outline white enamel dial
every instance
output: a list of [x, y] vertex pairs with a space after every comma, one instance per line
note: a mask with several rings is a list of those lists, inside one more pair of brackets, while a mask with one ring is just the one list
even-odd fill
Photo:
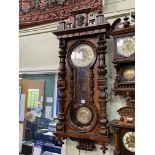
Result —
[[86, 44], [81, 44], [77, 46], [73, 49], [71, 56], [71, 60], [74, 66], [79, 67], [85, 67], [89, 65], [93, 62], [95, 56], [92, 48], [90, 48], [92, 47]]
[[126, 132], [123, 137], [122, 142], [123, 140], [123, 144], [126, 149], [131, 152], [135, 152], [135, 132]]
[[118, 38], [117, 41], [117, 54], [118, 54], [125, 57], [129, 57], [135, 53], [135, 36], [129, 36], [127, 37]]

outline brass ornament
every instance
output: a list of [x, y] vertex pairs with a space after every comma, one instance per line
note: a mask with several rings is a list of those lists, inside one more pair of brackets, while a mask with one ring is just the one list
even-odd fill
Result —
[[135, 75], [135, 70], [132, 68], [128, 69], [126, 69], [123, 74], [124, 79], [129, 81], [134, 79]]
[[77, 117], [77, 119], [80, 123], [85, 124], [89, 123], [90, 119], [91, 121], [92, 116], [92, 112], [90, 111], [91, 110], [86, 107], [82, 107], [80, 108], [79, 108], [76, 115]]

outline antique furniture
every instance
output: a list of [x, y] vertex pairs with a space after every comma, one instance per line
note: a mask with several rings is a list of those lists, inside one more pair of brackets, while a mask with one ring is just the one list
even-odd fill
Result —
[[[130, 19], [127, 17], [126, 16], [122, 22], [120, 18], [116, 20], [115, 20], [111, 27], [111, 33], [113, 37], [113, 61], [114, 65], [116, 69], [116, 76], [114, 86], [114, 91], [115, 93], [120, 95], [127, 96], [127, 93], [134, 101], [135, 87], [135, 30], [134, 21], [133, 21], [131, 23], [128, 21]], [[133, 15], [133, 19], [134, 20], [134, 16]]]
[[113, 53], [113, 62], [116, 69], [116, 76], [114, 84], [114, 93], [122, 96], [126, 98], [126, 106], [121, 108], [117, 111], [120, 116], [120, 120], [114, 120], [108, 124], [113, 128], [114, 134], [113, 132], [114, 138], [114, 142], [115, 146], [114, 155], [134, 155], [135, 153], [135, 110], [134, 106], [135, 94], [135, 27], [134, 20], [135, 18], [133, 14], [131, 20], [129, 23], [129, 18], [125, 17], [123, 21], [119, 18], [120, 19], [115, 20], [111, 27], [111, 33], [113, 37], [114, 48]]
[[102, 145], [101, 149], [105, 152], [107, 148], [106, 147], [109, 142], [109, 130], [107, 126], [108, 121], [106, 113], [107, 91], [107, 81], [105, 77], [107, 73], [105, 61], [106, 47], [106, 41], [109, 37], [110, 25], [106, 20], [106, 19], [100, 10], [97, 15], [92, 13], [90, 8], [86, 9], [78, 10], [71, 12], [71, 17], [66, 21], [63, 20], [59, 23], [58, 28], [54, 33], [59, 40], [59, 44], [60, 52], [59, 50], [60, 66], [58, 76], [58, 81], [57, 85], [59, 90], [58, 96], [59, 100], [60, 111], [58, 117], [58, 122], [56, 126], [56, 135], [60, 142], [64, 139], [67, 138], [78, 141], [77, 149], [93, 151], [95, 147], [95, 143]]
[[[114, 121], [110, 122], [110, 125], [113, 130], [114, 145], [115, 145], [114, 155], [135, 155], [135, 127], [133, 122], [128, 123], [124, 122], [121, 120], [112, 120]], [[131, 111], [134, 112], [134, 110]]]

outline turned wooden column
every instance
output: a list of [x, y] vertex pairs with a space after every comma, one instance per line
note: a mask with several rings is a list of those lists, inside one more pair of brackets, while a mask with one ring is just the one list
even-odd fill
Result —
[[64, 123], [65, 125], [64, 109], [65, 100], [66, 94], [65, 95], [66, 81], [65, 79], [66, 75], [66, 68], [65, 66], [66, 52], [67, 54], [66, 49], [66, 44], [65, 40], [61, 39], [60, 40], [59, 49], [60, 47], [59, 56], [60, 60], [59, 65], [58, 82], [59, 83], [57, 83], [59, 91], [58, 92], [58, 97], [60, 109], [59, 110], [58, 120], [59, 122], [57, 124], [56, 128], [57, 132], [64, 132], [65, 128]]
[[120, 147], [119, 144], [119, 128], [114, 128], [114, 134], [113, 132], [114, 138], [115, 148], [114, 155], [120, 155], [119, 148]]
[[90, 70], [90, 103], [93, 104], [94, 104], [94, 80], [93, 67], [91, 67]]
[[[107, 52], [105, 51], [107, 47], [106, 44], [106, 34], [99, 34], [98, 37], [98, 49], [97, 47], [98, 53], [98, 83], [99, 99], [100, 109], [99, 114], [100, 130], [100, 134], [103, 136], [107, 137], [108, 135], [108, 129], [106, 125], [108, 121], [107, 120], [106, 108], [107, 98], [108, 96], [106, 91], [107, 89], [107, 78], [105, 77], [107, 73], [105, 61], [105, 55]], [[106, 144], [102, 144], [101, 150], [102, 149], [104, 153], [107, 149], [105, 145]]]
[[[120, 81], [120, 77], [119, 66], [116, 64], [114, 64], [115, 70], [116, 68], [116, 73], [114, 85], [114, 88], [118, 88], [118, 84]], [[117, 94], [114, 90], [114, 94], [117, 95]]]
[[70, 75], [70, 102], [73, 106], [74, 100], [74, 68], [71, 64], [70, 67], [70, 72], [71, 70]]

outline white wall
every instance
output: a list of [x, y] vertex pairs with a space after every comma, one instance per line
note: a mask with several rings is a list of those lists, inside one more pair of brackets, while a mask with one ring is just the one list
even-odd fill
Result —
[[[54, 35], [51, 32], [56, 29], [57, 22], [53, 24], [48, 24], [41, 26], [20, 30], [20, 38], [19, 47], [20, 53], [19, 62], [21, 72], [23, 70], [27, 71], [32, 70], [51, 70], [57, 68], [58, 68], [59, 63], [58, 54], [58, 41]], [[108, 47], [107, 51], [108, 51], [107, 57], [108, 75], [107, 73], [108, 81], [108, 86], [109, 99], [107, 105], [107, 112], [109, 121], [119, 118], [119, 117], [116, 111], [125, 104], [124, 103], [124, 99], [119, 97], [120, 96], [114, 96], [112, 93], [113, 83], [115, 74], [115, 70], [110, 58], [111, 58], [111, 52], [112, 50], [111, 41], [108, 42]], [[125, 17], [123, 16], [128, 15], [132, 12], [134, 12], [134, 0], [105, 0], [104, 4], [105, 4], [103, 11], [106, 17], [108, 17], [109, 22], [111, 22], [116, 18], [121, 17]], [[100, 149], [100, 145], [99, 147], [98, 145], [96, 150], [92, 152], [88, 151], [80, 151], [76, 149], [76, 145], [77, 143], [67, 139], [65, 148], [63, 151], [63, 155], [74, 155], [101, 155], [103, 154], [101, 150]], [[111, 144], [107, 147], [109, 148], [107, 152], [106, 151], [106, 155], [110, 155], [114, 154], [112, 152], [114, 148], [113, 143], [111, 140]]]
[[105, 5], [103, 11], [105, 15], [112, 16], [112, 14], [115, 15], [120, 13], [118, 12], [124, 12], [122, 11], [127, 12], [129, 12], [133, 9], [135, 8], [135, 3], [134, 5], [135, 1], [133, 0], [103, 0], [105, 1], [104, 3]]
[[36, 34], [32, 35], [28, 35], [20, 37], [19, 42], [19, 51], [20, 49], [19, 58], [19, 62], [20, 68], [24, 68], [37, 67], [44, 67], [45, 69], [48, 67], [58, 67], [59, 62], [58, 57], [58, 41], [55, 35], [54, 36], [51, 32], [47, 32], [45, 33]]

